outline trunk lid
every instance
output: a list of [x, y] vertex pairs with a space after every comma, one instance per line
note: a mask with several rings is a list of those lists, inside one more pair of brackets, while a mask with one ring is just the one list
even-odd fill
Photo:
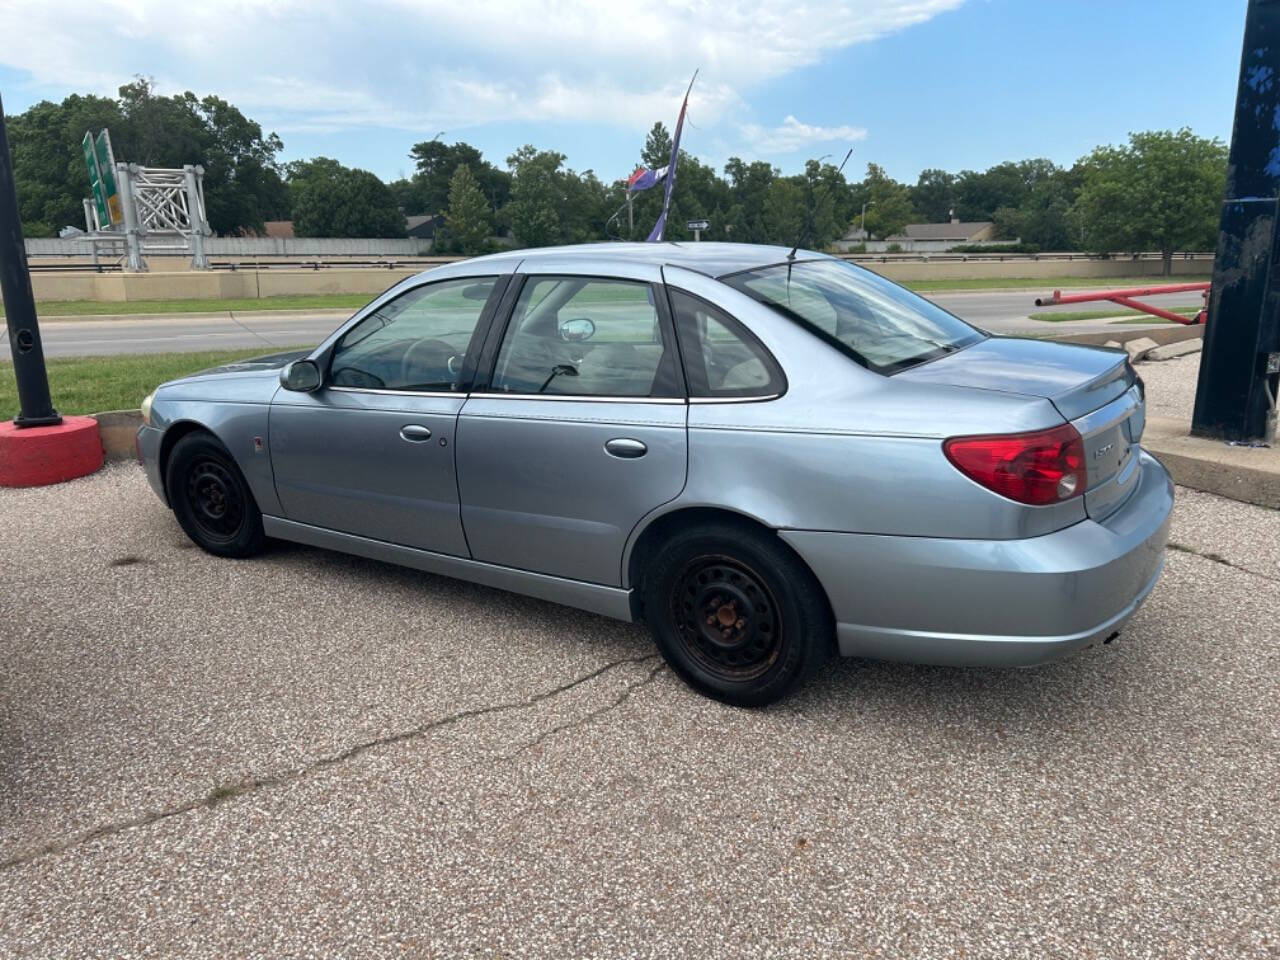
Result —
[[953, 354], [898, 374], [894, 378], [1046, 398], [1079, 432], [1084, 442], [1087, 474], [1085, 509], [1091, 518], [1101, 520], [1123, 504], [1135, 488], [1139, 469], [1138, 445], [1145, 425], [1145, 404], [1141, 383], [1124, 352], [1111, 349], [1037, 340], [993, 337]]

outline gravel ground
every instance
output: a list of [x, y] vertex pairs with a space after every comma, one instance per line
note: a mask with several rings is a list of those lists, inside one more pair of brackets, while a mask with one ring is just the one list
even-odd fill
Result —
[[1181, 491], [1165, 577], [1123, 637], [1052, 666], [1024, 671], [938, 669], [855, 661], [834, 662], [807, 691], [768, 711], [735, 711], [693, 695], [660, 664], [643, 629], [513, 596], [351, 558], [286, 546], [252, 562], [217, 561], [192, 548], [132, 466], [114, 466], [87, 480], [35, 491], [0, 491], [0, 634], [5, 640], [0, 728], [0, 956], [101, 957], [244, 956], [595, 957], [1259, 957], [1280, 955], [1280, 567], [1280, 513]]
[[1147, 416], [1174, 418], [1190, 421], [1194, 405], [1201, 354], [1197, 353], [1167, 361], [1140, 362], [1135, 368], [1146, 384]]

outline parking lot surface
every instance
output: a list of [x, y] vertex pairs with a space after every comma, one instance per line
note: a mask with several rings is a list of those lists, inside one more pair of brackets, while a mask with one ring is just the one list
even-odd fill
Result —
[[1032, 670], [965, 670], [834, 660], [809, 689], [768, 711], [732, 710], [691, 693], [661, 665], [644, 628], [364, 560], [284, 545], [253, 561], [220, 561], [194, 549], [130, 464], [67, 485], [0, 493], [0, 639], [0, 956], [843, 957], [1266, 957], [1280, 952], [1280, 514], [1181, 490], [1164, 579], [1119, 640]]

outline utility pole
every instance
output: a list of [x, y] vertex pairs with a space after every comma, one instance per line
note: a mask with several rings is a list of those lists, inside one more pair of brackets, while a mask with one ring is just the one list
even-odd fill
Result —
[[1280, 86], [1273, 79], [1280, 71], [1280, 4], [1274, 0], [1250, 0], [1247, 10], [1225, 202], [1222, 211], [1207, 323], [1192, 424], [1193, 435], [1231, 440], [1254, 440], [1275, 436], [1277, 382], [1280, 376], [1280, 272], [1276, 262], [1280, 225], [1280, 169], [1272, 159], [1280, 149], [1274, 118], [1280, 115]]
[[20, 409], [13, 422], [15, 428], [41, 427], [62, 424], [62, 419], [52, 404], [17, 203], [16, 186], [4, 118], [3, 105], [0, 101], [0, 289], [3, 295], [7, 328]]

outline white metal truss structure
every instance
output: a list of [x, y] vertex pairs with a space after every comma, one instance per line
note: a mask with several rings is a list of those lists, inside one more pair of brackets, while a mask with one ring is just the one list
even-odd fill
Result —
[[203, 167], [188, 165], [181, 168], [152, 168], [134, 164], [116, 163], [116, 172], [124, 219], [124, 238], [126, 242], [125, 268], [134, 271], [147, 270], [144, 254], [146, 250], [189, 250], [192, 269], [207, 269], [209, 265], [204, 248], [204, 239], [212, 234], [206, 218], [202, 181]]

